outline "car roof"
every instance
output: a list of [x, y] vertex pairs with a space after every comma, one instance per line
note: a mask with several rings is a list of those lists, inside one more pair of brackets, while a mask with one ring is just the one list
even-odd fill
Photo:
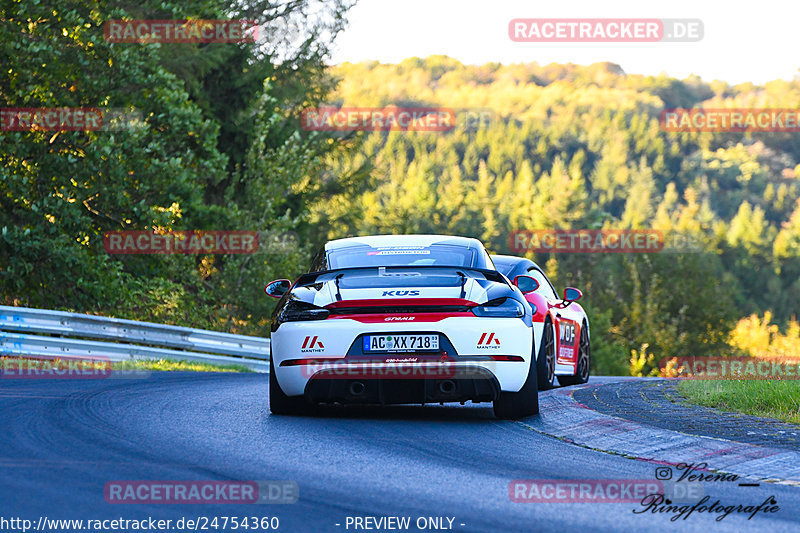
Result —
[[499, 271], [502, 268], [504, 272], [510, 272], [520, 265], [524, 265], [527, 267], [533, 266], [540, 270], [542, 270], [537, 264], [528, 258], [515, 256], [503, 255], [491, 255], [491, 259]]
[[433, 244], [444, 244], [481, 249], [483, 246], [479, 240], [472, 238], [457, 236], [435, 235], [375, 235], [369, 236], [345, 238], [329, 241], [325, 246], [325, 250], [329, 251], [356, 246], [384, 247], [395, 246], [429, 246]]

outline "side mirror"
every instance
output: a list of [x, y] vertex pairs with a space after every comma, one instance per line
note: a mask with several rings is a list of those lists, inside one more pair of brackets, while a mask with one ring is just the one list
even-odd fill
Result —
[[513, 282], [515, 286], [517, 286], [523, 294], [526, 294], [534, 291], [538, 289], [539, 285], [538, 281], [534, 278], [530, 276], [524, 275], [520, 275], [515, 277]]
[[582, 296], [582, 292], [576, 288], [566, 287], [564, 293], [563, 300], [570, 303], [579, 300]]
[[266, 294], [272, 297], [277, 298], [281, 298], [291, 287], [291, 281], [286, 279], [280, 279], [270, 282], [265, 288]]

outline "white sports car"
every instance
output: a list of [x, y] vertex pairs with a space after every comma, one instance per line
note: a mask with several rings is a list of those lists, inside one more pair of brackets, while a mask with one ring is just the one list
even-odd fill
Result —
[[534, 341], [541, 338], [544, 324], [531, 322], [534, 311], [523, 295], [539, 288], [536, 278], [522, 275], [512, 281], [497, 271], [486, 249], [478, 240], [461, 237], [421, 235], [386, 236], [346, 238], [328, 242], [316, 257], [309, 272], [292, 283], [285, 279], [270, 282], [265, 289], [267, 294], [280, 299], [272, 321], [270, 372], [270, 411], [275, 414], [300, 414], [321, 403], [417, 404], [455, 402], [493, 402], [495, 415], [501, 418], [518, 418], [539, 413]]

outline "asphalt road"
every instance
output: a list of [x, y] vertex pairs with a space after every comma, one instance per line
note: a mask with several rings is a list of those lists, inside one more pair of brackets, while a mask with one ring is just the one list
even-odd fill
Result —
[[[446, 530], [451, 518], [453, 531], [658, 531], [662, 530], [721, 531], [800, 531], [800, 488], [764, 483], [757, 487], [742, 487], [735, 483], [701, 483], [705, 494], [725, 505], [757, 505], [773, 494], [780, 509], [772, 514], [760, 513], [751, 520], [736, 512], [717, 522], [718, 514], [694, 513], [685, 520], [670, 521], [671, 513], [633, 513], [644, 508], [639, 503], [515, 503], [509, 499], [509, 484], [516, 479], [653, 479], [656, 465], [576, 446], [535, 432], [520, 423], [495, 420], [489, 405], [325, 409], [326, 417], [279, 417], [268, 415], [268, 378], [258, 374], [224, 374], [156, 373], [146, 379], [54, 380], [0, 380], [0, 529], [13, 529], [1, 520], [21, 517], [37, 525], [41, 515], [51, 519], [195, 519], [199, 517], [278, 517], [281, 532], [390, 531], [348, 527], [348, 517], [387, 516], [411, 517], [409, 531], [418, 531], [417, 519], [441, 516]], [[104, 499], [104, 485], [119, 480], [291, 480], [299, 485], [299, 501], [283, 505], [167, 505], [151, 503], [111, 504]]]

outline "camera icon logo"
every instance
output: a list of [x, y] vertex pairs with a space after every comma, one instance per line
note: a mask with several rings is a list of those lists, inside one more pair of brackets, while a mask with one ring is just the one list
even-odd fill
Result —
[[655, 479], [663, 481], [672, 479], [672, 471], [671, 467], [666, 466], [664, 467], [659, 467], [655, 469]]

